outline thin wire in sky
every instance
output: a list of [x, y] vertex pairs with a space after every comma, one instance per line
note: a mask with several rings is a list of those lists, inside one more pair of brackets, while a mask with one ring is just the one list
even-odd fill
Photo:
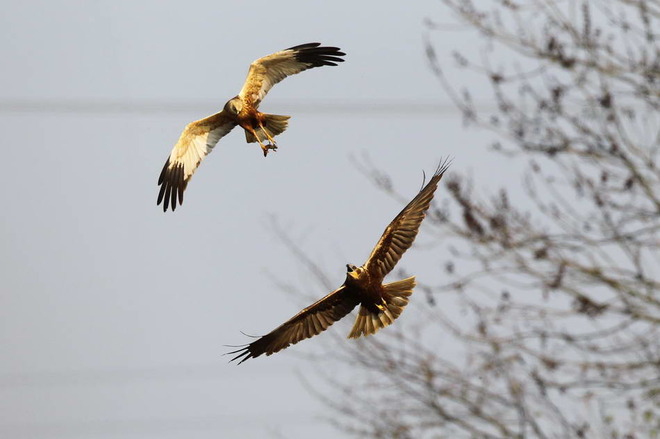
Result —
[[[208, 101], [159, 101], [137, 100], [132, 101], [90, 100], [0, 100], [0, 113], [44, 113], [67, 114], [146, 114], [192, 112], [207, 112], [221, 107], [221, 103]], [[303, 113], [318, 115], [369, 114], [423, 115], [427, 114], [456, 116], [460, 115], [460, 110], [450, 103], [422, 102], [415, 100], [396, 100], [380, 101], [376, 100], [366, 101], [362, 100], [357, 102], [343, 101], [320, 101], [314, 102], [304, 101], [277, 101], [269, 102], [269, 107], [276, 107], [281, 112]], [[481, 110], [496, 109], [495, 105], [478, 105]]]

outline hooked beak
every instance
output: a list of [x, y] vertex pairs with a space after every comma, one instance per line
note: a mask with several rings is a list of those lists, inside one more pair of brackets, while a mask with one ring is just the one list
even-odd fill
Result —
[[347, 270], [347, 274], [351, 277], [356, 279], [358, 278], [357, 267], [353, 265], [349, 264], [346, 264]]

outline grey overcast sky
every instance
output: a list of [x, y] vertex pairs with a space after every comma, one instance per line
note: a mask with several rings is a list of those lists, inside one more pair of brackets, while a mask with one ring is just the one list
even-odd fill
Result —
[[[440, 2], [272, 1], [7, 1], [0, 3], [0, 143], [2, 150], [0, 237], [0, 438], [190, 438], [337, 437], [337, 433], [319, 418], [323, 406], [306, 391], [300, 379], [315, 366], [300, 356], [317, 348], [312, 338], [276, 355], [228, 365], [224, 345], [246, 343], [243, 333], [265, 334], [308, 303], [277, 288], [272, 275], [298, 286], [312, 299], [325, 294], [274, 235], [271, 225], [274, 217], [340, 286], [347, 262], [361, 264], [401, 205], [375, 188], [351, 162], [367, 153], [373, 163], [391, 176], [399, 191], [412, 197], [421, 186], [422, 170], [432, 171], [441, 157], [454, 156], [453, 170], [487, 172], [490, 163], [474, 152], [489, 140], [483, 134], [467, 131], [427, 66], [423, 48], [424, 18], [452, 24]], [[264, 159], [257, 145], [247, 144], [238, 128], [222, 140], [189, 183], [183, 207], [165, 214], [156, 204], [158, 173], [185, 124], [219, 110], [241, 87], [250, 61], [286, 47], [314, 41], [343, 48], [347, 61], [338, 67], [313, 69], [279, 83], [266, 98], [261, 110], [292, 116], [288, 130], [278, 138], [280, 149]], [[448, 255], [424, 249], [424, 227], [416, 244], [401, 261], [407, 270], [430, 283], [440, 275], [437, 268]], [[450, 31], [434, 35], [437, 47], [446, 52], [476, 45], [471, 34]], [[352, 317], [328, 330], [346, 335]], [[423, 111], [429, 105], [443, 105], [443, 111]], [[416, 317], [408, 310], [396, 324]], [[473, 85], [478, 100], [482, 89]]]

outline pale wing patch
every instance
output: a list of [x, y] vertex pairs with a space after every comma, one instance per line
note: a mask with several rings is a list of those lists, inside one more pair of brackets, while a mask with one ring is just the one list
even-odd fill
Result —
[[163, 208], [165, 212], [170, 205], [174, 211], [177, 204], [183, 204], [183, 194], [188, 182], [204, 158], [209, 154], [220, 139], [230, 131], [237, 124], [220, 113], [189, 124], [184, 130], [164, 166], [157, 183], [161, 186], [157, 203], [163, 202]]
[[209, 133], [195, 136], [189, 139], [184, 139], [185, 145], [182, 147], [174, 149], [170, 157], [170, 167], [183, 165], [183, 173], [184, 179], [189, 179], [196, 169], [203, 158], [212, 150], [212, 145], [210, 148], [207, 144], [207, 138], [209, 137]]
[[179, 147], [175, 146], [170, 156], [170, 160], [174, 166], [182, 164], [184, 168], [184, 178], [189, 179], [195, 171], [201, 162], [212, 150], [221, 138], [231, 130], [224, 127], [218, 127], [210, 131], [196, 135], [188, 136], [184, 140], [184, 134], [179, 142], [183, 144]]
[[275, 64], [271, 66], [265, 65], [257, 65], [251, 69], [245, 84], [239, 95], [243, 99], [252, 100], [254, 107], [258, 106], [272, 87], [284, 79], [288, 76], [298, 73], [308, 68], [305, 64], [300, 63], [292, 58], [287, 60], [283, 59], [279, 64]]
[[327, 65], [336, 66], [338, 62], [345, 61], [340, 57], [346, 55], [335, 47], [319, 47], [321, 43], [308, 43], [277, 52], [254, 61], [251, 65], [245, 82], [238, 96], [257, 107], [272, 87], [285, 78], [311, 68]]

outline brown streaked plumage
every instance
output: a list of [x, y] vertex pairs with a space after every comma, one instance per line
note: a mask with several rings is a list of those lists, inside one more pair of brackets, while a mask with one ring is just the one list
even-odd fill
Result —
[[360, 303], [360, 310], [353, 327], [348, 337], [355, 338], [373, 334], [382, 328], [392, 323], [403, 311], [415, 286], [415, 276], [383, 285], [383, 279], [393, 268], [413, 242], [424, 218], [439, 182], [448, 168], [450, 162], [446, 160], [439, 165], [431, 179], [413, 199], [394, 219], [387, 227], [366, 262], [360, 267], [348, 264], [346, 280], [339, 288], [300, 312], [279, 327], [249, 344], [228, 354], [238, 354], [230, 361], [239, 360], [239, 364], [250, 358], [255, 358], [263, 354], [270, 355], [286, 348], [291, 345], [320, 333], [345, 316]]
[[183, 201], [183, 193], [191, 177], [203, 159], [209, 154], [220, 139], [239, 124], [245, 131], [246, 141], [250, 143], [258, 142], [265, 157], [269, 150], [277, 149], [274, 137], [287, 129], [289, 116], [285, 116], [261, 113], [257, 109], [262, 100], [273, 86], [287, 77], [315, 67], [326, 66], [336, 66], [345, 54], [336, 47], [323, 47], [318, 43], [309, 43], [292, 47], [255, 60], [251, 65], [246, 79], [240, 93], [226, 103], [222, 111], [206, 118], [188, 124], [185, 128], [167, 160], [158, 179], [160, 189], [157, 201], [158, 206], [162, 201], [164, 212], [171, 206], [173, 212]]

